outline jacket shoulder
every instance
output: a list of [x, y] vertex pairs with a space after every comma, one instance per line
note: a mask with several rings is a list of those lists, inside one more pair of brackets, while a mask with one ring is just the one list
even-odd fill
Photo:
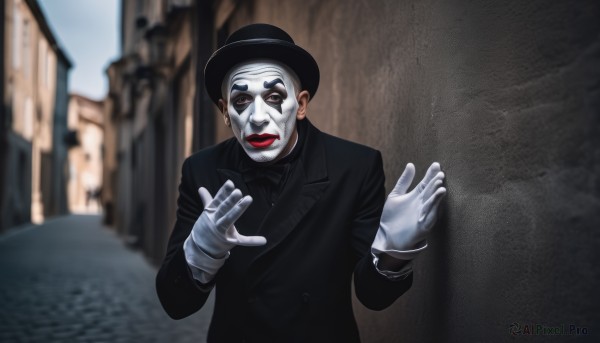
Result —
[[236, 138], [230, 138], [215, 145], [208, 147], [202, 149], [196, 152], [189, 156], [185, 159], [184, 164], [188, 163], [194, 166], [199, 164], [206, 165], [212, 165], [217, 166], [222, 159], [226, 152], [231, 149], [232, 145], [237, 144]]
[[321, 132], [322, 136], [322, 141], [328, 154], [328, 158], [340, 163], [347, 163], [360, 164], [366, 161], [371, 161], [378, 158], [381, 154], [379, 151], [371, 147], [325, 133]]

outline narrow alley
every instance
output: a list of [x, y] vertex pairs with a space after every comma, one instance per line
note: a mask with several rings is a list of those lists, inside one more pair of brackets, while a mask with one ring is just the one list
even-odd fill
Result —
[[142, 254], [127, 248], [113, 232], [101, 224], [101, 217], [96, 215], [72, 215], [50, 219], [41, 225], [33, 225], [6, 233], [0, 237], [0, 338], [0, 342], [183, 342], [204, 342], [212, 308], [212, 298], [206, 307], [194, 315], [180, 321], [170, 320], [162, 309], [155, 292], [154, 281], [156, 269], [146, 262]]
[[[205, 343], [214, 308], [212, 342], [245, 341], [324, 342], [404, 343], [600, 341], [600, 79], [600, 0], [462, 1], [324, 0], [1, 0], [0, 5], [0, 263], [0, 343], [39, 342]], [[154, 278], [164, 263], [164, 298], [173, 316], [188, 314], [202, 294], [193, 283], [214, 281], [215, 288], [203, 309], [182, 320], [172, 320], [159, 302]], [[205, 187], [214, 198], [229, 178], [245, 198], [227, 186], [216, 211], [199, 198], [198, 188]], [[176, 223], [177, 260], [163, 261]], [[184, 274], [196, 265], [195, 279]], [[199, 217], [213, 222], [195, 226]], [[242, 243], [261, 247], [236, 247]]]

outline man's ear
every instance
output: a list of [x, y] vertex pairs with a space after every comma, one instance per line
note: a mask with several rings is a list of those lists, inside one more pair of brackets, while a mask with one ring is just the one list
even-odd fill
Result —
[[223, 116], [224, 121], [226, 125], [226, 126], [231, 127], [231, 123], [228, 111], [227, 110], [227, 104], [223, 99], [219, 99], [218, 103], [218, 107], [221, 112]]
[[217, 106], [223, 115], [227, 109], [227, 104], [223, 99], [219, 99]]
[[304, 90], [299, 93], [297, 97], [297, 101], [299, 105], [297, 112], [296, 117], [299, 120], [303, 120], [306, 116], [308, 104], [310, 99], [310, 95], [308, 91]]

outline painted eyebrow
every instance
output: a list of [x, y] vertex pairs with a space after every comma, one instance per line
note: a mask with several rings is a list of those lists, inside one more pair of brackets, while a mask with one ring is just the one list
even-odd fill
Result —
[[243, 91], [247, 91], [248, 89], [248, 85], [243, 85], [233, 84], [231, 91], [236, 90]]
[[279, 78], [277, 78], [269, 82], [265, 81], [263, 86], [265, 87], [263, 88], [269, 89], [273, 88], [276, 84], [281, 83], [283, 86], [283, 81]]

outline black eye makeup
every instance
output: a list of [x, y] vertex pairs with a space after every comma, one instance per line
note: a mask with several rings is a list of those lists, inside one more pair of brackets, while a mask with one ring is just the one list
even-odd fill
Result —
[[266, 104], [274, 108], [280, 113], [282, 113], [282, 106], [283, 100], [287, 97], [287, 93], [282, 78], [277, 78], [269, 82], [265, 81], [263, 85], [265, 89], [269, 90], [264, 98]]
[[273, 93], [269, 93], [265, 98], [265, 102], [272, 104], [280, 104], [282, 103], [284, 99], [282, 95], [276, 92], [271, 92]]
[[280, 113], [282, 113], [282, 106], [281, 106], [286, 96], [278, 92], [269, 92], [264, 98], [265, 103], [271, 107], [275, 109]]
[[[287, 93], [286, 88], [281, 78], [276, 78], [270, 81], [264, 81], [263, 86], [265, 90], [262, 95], [263, 102], [269, 106], [275, 109], [280, 113], [282, 113], [282, 104], [287, 97]], [[239, 115], [244, 111], [245, 111], [254, 100], [253, 96], [247, 93], [249, 88], [247, 84], [233, 84], [231, 90], [232, 106]]]
[[232, 103], [234, 108], [238, 114], [242, 113], [252, 102], [252, 98], [249, 95], [245, 94], [240, 94], [236, 96], [235, 97]]

